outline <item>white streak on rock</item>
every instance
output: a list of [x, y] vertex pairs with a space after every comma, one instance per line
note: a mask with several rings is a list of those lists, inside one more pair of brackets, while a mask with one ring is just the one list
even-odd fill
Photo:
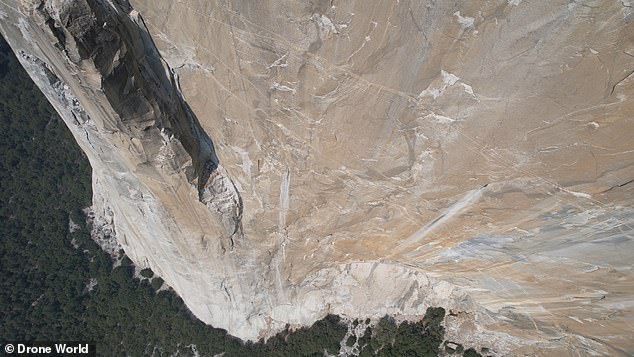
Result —
[[453, 74], [445, 71], [443, 70], [441, 70], [441, 74], [443, 83], [447, 85], [447, 86], [451, 86], [455, 84], [456, 82], [460, 80], [460, 78]]
[[399, 246], [405, 246], [419, 242], [425, 238], [429, 234], [453, 218], [458, 215], [472, 204], [479, 199], [485, 187], [482, 187], [477, 189], [469, 191], [459, 200], [450, 206], [439, 216], [424, 226], [402, 242]]
[[592, 197], [590, 194], [579, 192], [563, 189], [566, 192], [576, 197], [588, 199], [592, 199]]
[[313, 14], [312, 20], [315, 21], [318, 27], [320, 35], [320, 38], [328, 38], [332, 34], [338, 34], [339, 32], [333, 23], [329, 18], [324, 15], [317, 14]]
[[231, 147], [234, 151], [240, 155], [242, 162], [241, 166], [242, 170], [245, 174], [247, 179], [251, 179], [251, 169], [253, 165], [253, 163], [250, 158], [248, 152], [242, 148], [237, 146], [231, 146]]
[[432, 120], [433, 121], [440, 124], [449, 124], [455, 122], [456, 122], [456, 120], [445, 116], [436, 114], [437, 113], [432, 113], [424, 117], [424, 119]]
[[463, 87], [464, 91], [474, 97], [476, 97], [472, 87], [469, 85], [461, 81], [460, 77], [459, 77], [452, 73], [448, 72], [444, 70], [441, 70], [441, 76], [442, 84], [439, 86], [434, 86], [431, 84], [424, 90], [419, 94], [418, 98], [429, 96], [435, 99], [443, 95], [446, 90], [450, 87], [458, 83]]
[[295, 93], [295, 89], [292, 88], [285, 85], [283, 85], [277, 82], [274, 82], [269, 89], [284, 92], [290, 92]]
[[289, 206], [289, 199], [290, 177], [290, 170], [287, 170], [282, 176], [280, 187], [280, 207], [278, 221], [278, 225], [281, 233], [286, 227], [286, 219], [287, 213]]
[[276, 67], [284, 68], [288, 66], [286, 59], [288, 55], [288, 52], [287, 52], [276, 60], [270, 65], [266, 68], [270, 69]]
[[463, 30], [474, 26], [474, 20], [476, 20], [472, 17], [464, 16], [461, 15], [460, 11], [457, 11], [452, 14], [457, 17], [458, 21], [458, 22]]

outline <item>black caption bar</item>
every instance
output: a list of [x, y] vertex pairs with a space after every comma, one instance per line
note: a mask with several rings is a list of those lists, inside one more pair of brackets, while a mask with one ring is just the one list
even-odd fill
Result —
[[17, 341], [15, 342], [7, 342], [2, 344], [1, 349], [4, 353], [5, 356], [85, 356], [96, 357], [96, 343], [92, 342], [79, 342], [75, 341], [71, 342], [65, 341], [43, 342], [37, 341], [29, 342]]

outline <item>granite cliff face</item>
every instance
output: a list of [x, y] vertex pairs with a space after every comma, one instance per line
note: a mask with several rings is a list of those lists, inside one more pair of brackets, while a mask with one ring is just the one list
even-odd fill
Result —
[[634, 177], [634, 42], [633, 5], [626, 1], [327, 1], [271, 1], [72, 0], [3, 0], [0, 4], [0, 29], [29, 73], [66, 122], [92, 163], [95, 207], [99, 222], [111, 225], [127, 254], [140, 266], [150, 267], [178, 292], [197, 318], [247, 340], [271, 335], [287, 324], [306, 325], [328, 313], [375, 318], [387, 314], [414, 320], [429, 306], [443, 306], [452, 312], [445, 321], [450, 339], [493, 349], [494, 354], [626, 355], [634, 351], [633, 197]]

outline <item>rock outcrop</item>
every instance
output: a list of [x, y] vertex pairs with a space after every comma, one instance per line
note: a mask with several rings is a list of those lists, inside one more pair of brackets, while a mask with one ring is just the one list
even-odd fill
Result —
[[451, 311], [445, 322], [450, 340], [488, 348], [498, 355], [521, 354], [626, 355], [634, 351], [634, 275], [633, 268], [634, 182], [634, 41], [633, 6], [626, 1], [365, 1], [292, 1], [124, 0], [3, 0], [0, 4], [0, 29], [26, 69], [65, 121], [92, 164], [96, 221], [111, 224], [127, 254], [140, 266], [151, 268], [179, 293], [197, 318], [249, 340], [270, 336], [288, 324], [306, 325], [328, 313], [375, 318], [388, 314], [415, 320], [430, 306], [443, 306]]

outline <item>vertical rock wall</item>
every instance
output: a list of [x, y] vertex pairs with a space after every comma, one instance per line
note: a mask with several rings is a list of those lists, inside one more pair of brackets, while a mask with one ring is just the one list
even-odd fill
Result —
[[0, 4], [0, 28], [33, 78], [63, 117], [92, 163], [96, 208], [111, 215], [119, 241], [134, 261], [155, 270], [179, 293], [196, 317], [247, 340], [270, 335], [287, 324], [305, 325], [329, 312], [356, 317], [378, 317], [387, 313], [407, 318], [419, 317], [429, 305], [444, 306], [453, 312], [445, 319], [450, 339], [492, 348], [501, 355], [531, 353], [625, 354], [634, 350], [627, 332], [632, 330], [634, 244], [632, 240], [634, 155], [631, 138], [634, 127], [634, 33], [631, 5], [625, 1], [534, 2], [530, 1], [316, 1], [304, 2], [278, 1], [132, 0], [133, 9], [126, 1], [87, 0], [5, 1]]

